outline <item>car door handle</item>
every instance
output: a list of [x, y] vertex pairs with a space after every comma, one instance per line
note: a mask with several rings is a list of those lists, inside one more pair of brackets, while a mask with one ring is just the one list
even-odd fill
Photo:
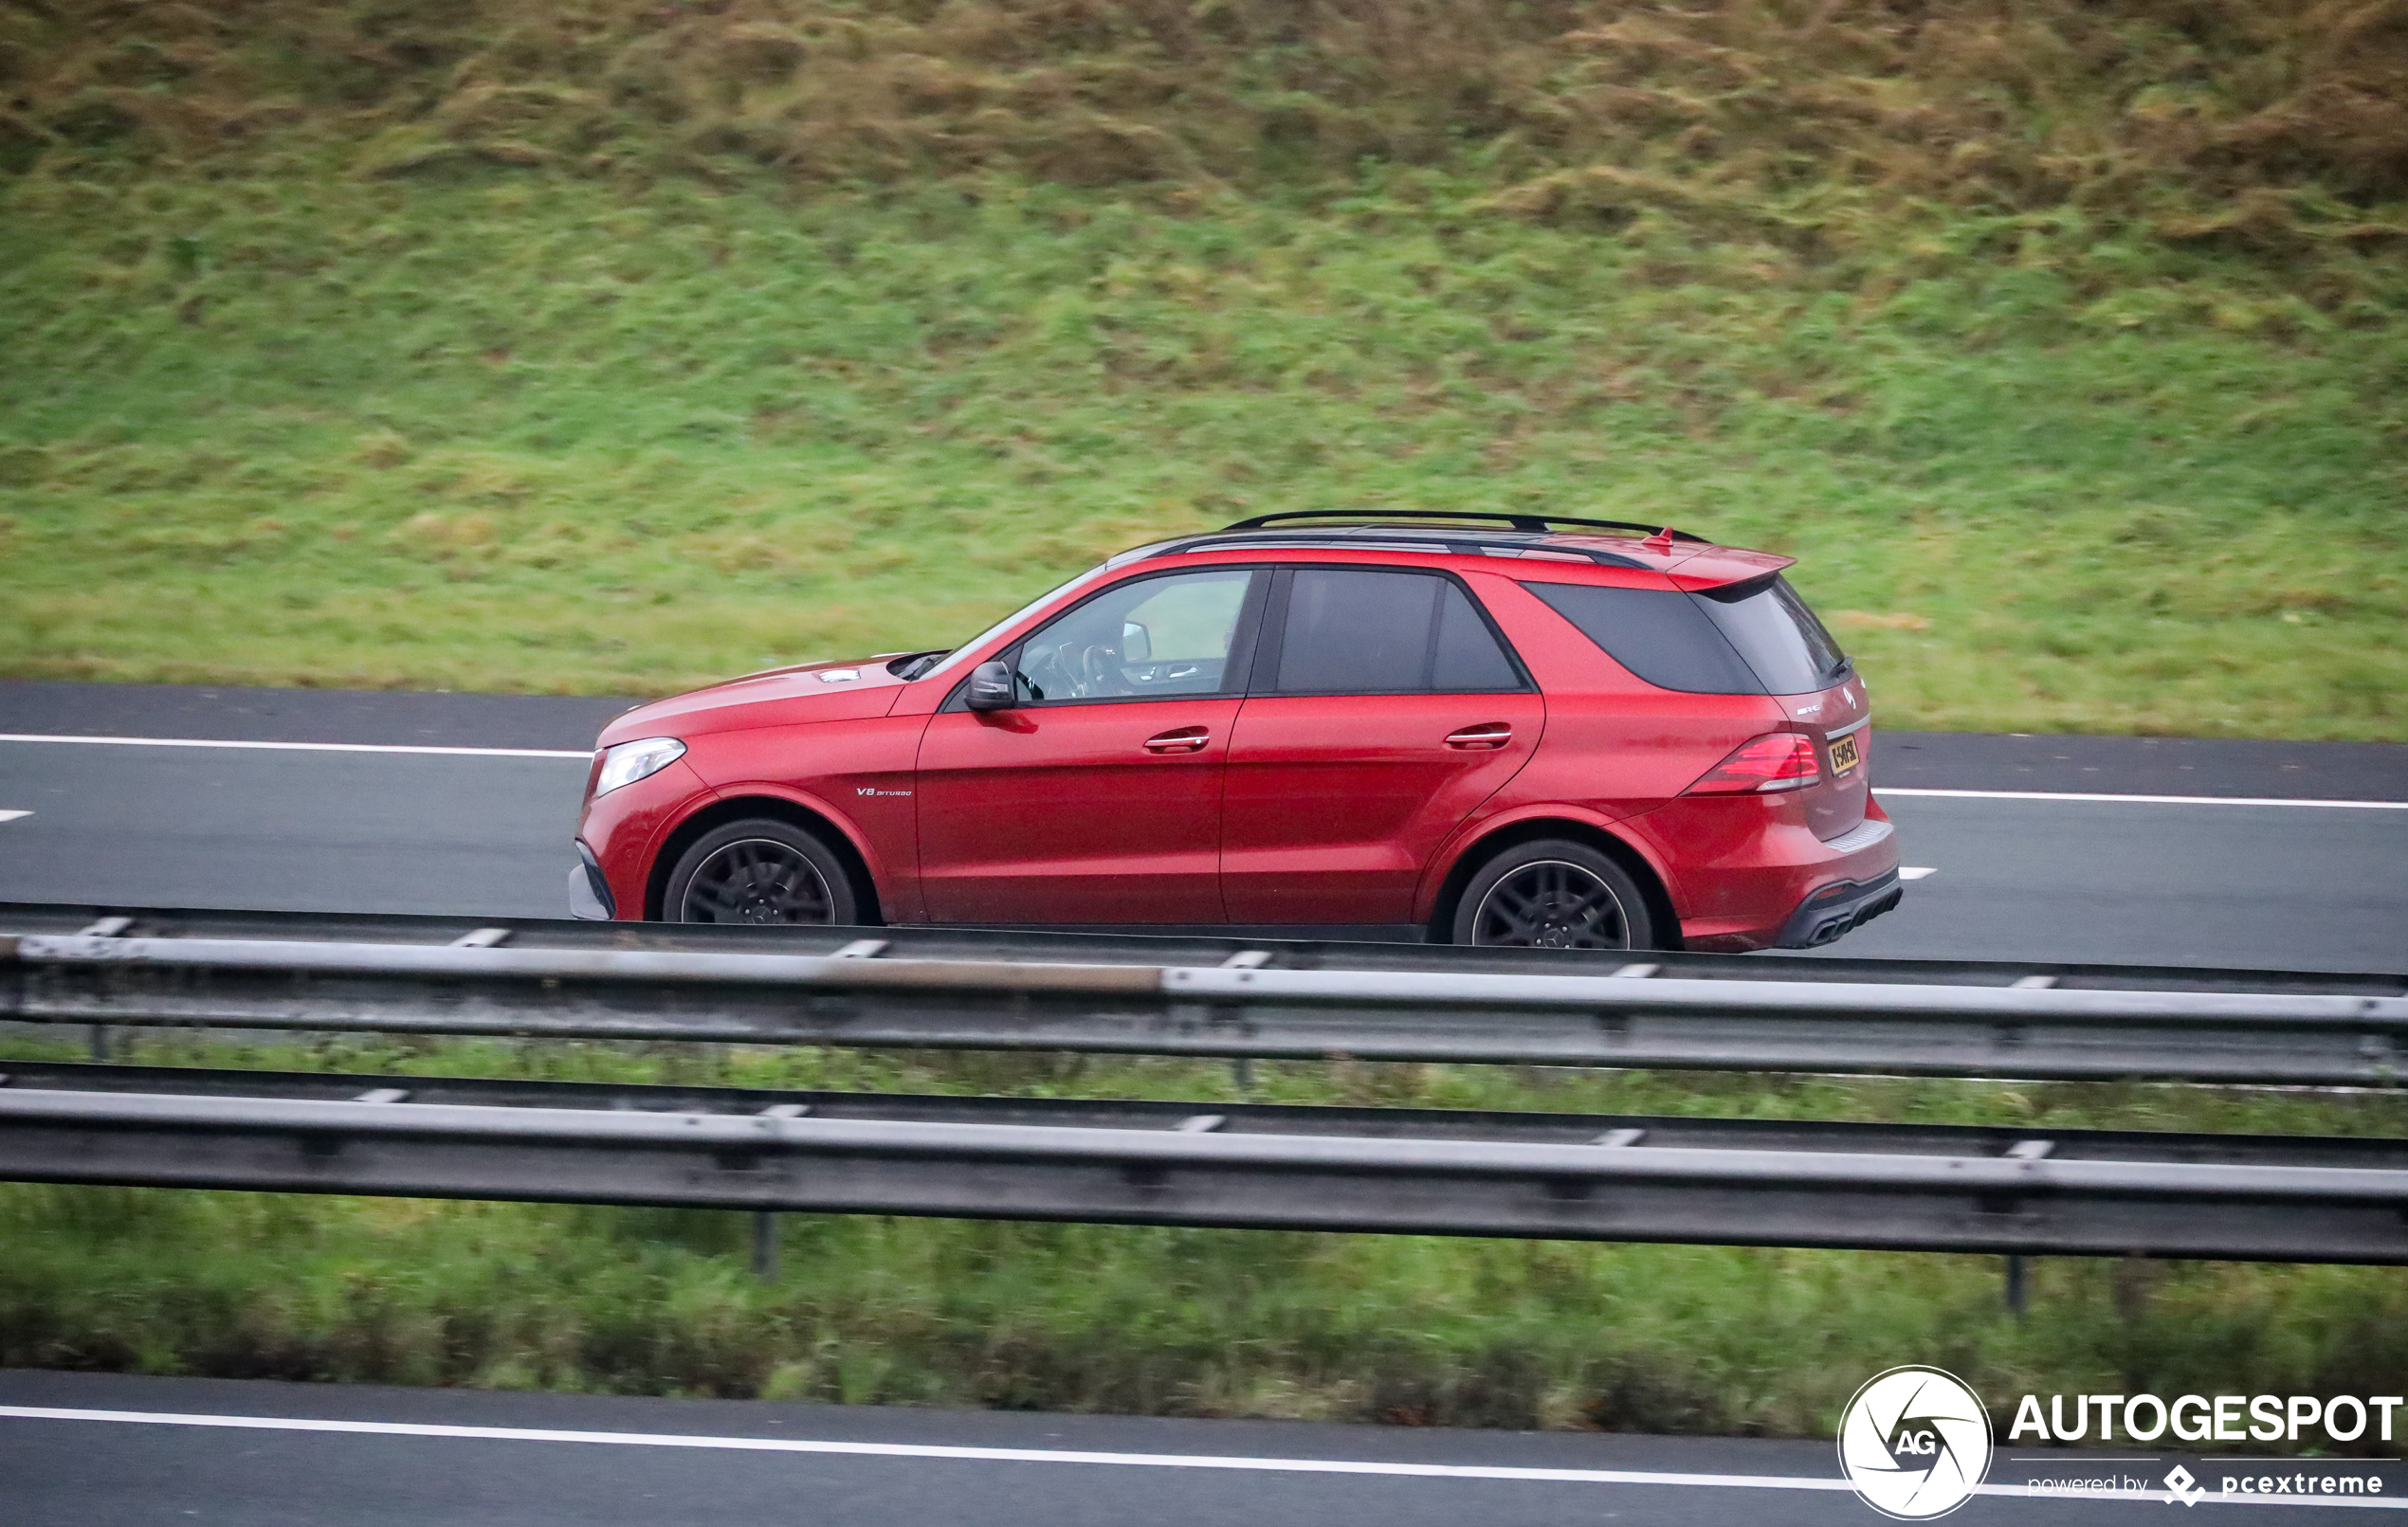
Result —
[[1145, 751], [1158, 754], [1181, 754], [1200, 752], [1210, 743], [1211, 734], [1207, 727], [1195, 726], [1166, 731], [1147, 739], [1142, 744]]
[[1504, 747], [1512, 740], [1512, 729], [1508, 723], [1495, 722], [1468, 727], [1450, 734], [1444, 740], [1448, 747], [1463, 750], [1492, 750]]

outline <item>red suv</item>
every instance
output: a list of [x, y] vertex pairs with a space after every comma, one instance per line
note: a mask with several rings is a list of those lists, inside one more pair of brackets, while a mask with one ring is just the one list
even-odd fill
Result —
[[1520, 516], [1277, 514], [1120, 554], [957, 648], [772, 670], [633, 709], [604, 730], [591, 773], [568, 890], [577, 916], [715, 923], [1313, 926], [1323, 934], [1563, 948], [1746, 950], [1824, 944], [1900, 900], [1892, 827], [1868, 791], [1869, 717], [1862, 680], [1780, 573], [1791, 560], [1640, 525]]

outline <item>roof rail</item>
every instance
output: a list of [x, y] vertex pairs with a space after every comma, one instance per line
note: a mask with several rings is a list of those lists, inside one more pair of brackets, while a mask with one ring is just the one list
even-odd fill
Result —
[[[1528, 533], [1501, 534], [1466, 527], [1368, 526], [1208, 532], [1121, 554], [1112, 565], [1145, 554], [1251, 549], [1321, 548], [1348, 550], [1429, 551], [1467, 554], [1524, 554], [1529, 549]], [[1542, 554], [1585, 559], [1597, 565], [1645, 570], [1649, 563], [1595, 546], [1549, 547]], [[1373, 532], [1377, 538], [1359, 536], [1356, 532]], [[1511, 542], [1511, 551], [1498, 543]]]
[[1483, 521], [1505, 524], [1517, 531], [1545, 533], [1557, 526], [1635, 531], [1651, 536], [1661, 534], [1673, 540], [1709, 545], [1705, 537], [1661, 526], [1632, 522], [1505, 512], [1405, 510], [1376, 511], [1326, 509], [1280, 512], [1254, 517], [1222, 527], [1223, 532], [1254, 530], [1291, 520], [1347, 519], [1373, 525], [1397, 520]]

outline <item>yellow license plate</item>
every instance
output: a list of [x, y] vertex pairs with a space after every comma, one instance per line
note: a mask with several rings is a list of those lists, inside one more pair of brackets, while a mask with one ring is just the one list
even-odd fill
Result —
[[1852, 733], [1832, 740], [1830, 744], [1830, 753], [1833, 771], [1836, 774], [1844, 774], [1855, 769], [1860, 761], [1858, 736]]

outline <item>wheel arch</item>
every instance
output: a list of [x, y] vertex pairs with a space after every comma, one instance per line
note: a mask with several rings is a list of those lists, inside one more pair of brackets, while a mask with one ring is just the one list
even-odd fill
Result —
[[1548, 839], [1563, 839], [1584, 844], [1605, 854], [1631, 875], [1642, 893], [1654, 933], [1654, 947], [1674, 952], [1682, 948], [1679, 919], [1663, 876], [1649, 857], [1626, 839], [1595, 824], [1569, 817], [1541, 816], [1521, 819], [1494, 827], [1460, 848], [1441, 883], [1427, 924], [1427, 936], [1432, 943], [1451, 943], [1454, 918], [1464, 891], [1482, 865], [1498, 853], [1522, 844]]
[[676, 864], [692, 844], [721, 826], [751, 818], [775, 819], [811, 833], [839, 858], [851, 881], [863, 924], [883, 925], [885, 919], [877, 881], [862, 849], [851, 834], [831, 817], [794, 800], [778, 795], [746, 794], [715, 799], [680, 821], [667, 832], [654, 854], [645, 887], [644, 919], [657, 922], [664, 917], [666, 883]]

